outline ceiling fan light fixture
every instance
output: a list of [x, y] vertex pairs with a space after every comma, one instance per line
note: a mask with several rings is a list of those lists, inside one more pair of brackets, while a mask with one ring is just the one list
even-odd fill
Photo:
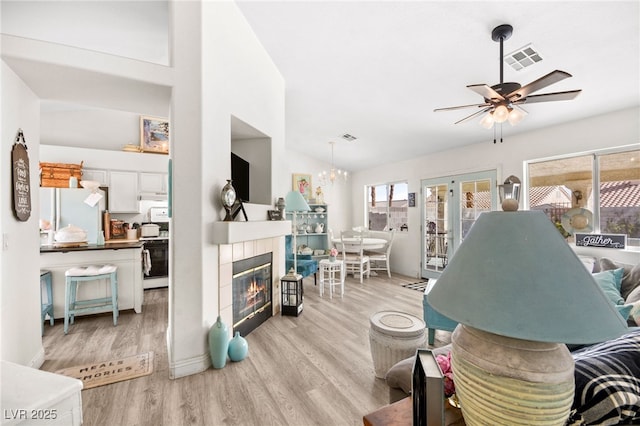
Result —
[[495, 109], [493, 113], [493, 117], [494, 121], [498, 123], [502, 123], [506, 121], [508, 119], [509, 115], [509, 109], [504, 105], [500, 105], [495, 108]]
[[483, 128], [487, 129], [491, 129], [494, 125], [494, 121], [493, 116], [491, 112], [487, 112], [483, 117], [479, 123]]
[[523, 119], [526, 114], [527, 113], [523, 110], [518, 108], [513, 108], [509, 114], [508, 119], [509, 123], [513, 126], [517, 125]]

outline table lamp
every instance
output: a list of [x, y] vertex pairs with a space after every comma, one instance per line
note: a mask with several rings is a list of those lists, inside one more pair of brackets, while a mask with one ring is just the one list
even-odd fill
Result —
[[496, 211], [481, 214], [454, 255], [429, 294], [429, 303], [439, 313], [460, 323], [452, 333], [452, 361], [456, 391], [466, 424], [516, 425], [526, 424], [565, 425], [574, 397], [574, 361], [565, 344], [589, 344], [620, 337], [627, 329], [626, 323], [552, 223], [542, 211]]
[[293, 228], [292, 232], [293, 236], [293, 242], [294, 264], [293, 271], [289, 271], [289, 274], [297, 274], [297, 241], [296, 237], [297, 233], [297, 225], [296, 223], [297, 213], [310, 211], [310, 207], [299, 191], [290, 191], [285, 197], [285, 207], [286, 211], [291, 212], [293, 219]]

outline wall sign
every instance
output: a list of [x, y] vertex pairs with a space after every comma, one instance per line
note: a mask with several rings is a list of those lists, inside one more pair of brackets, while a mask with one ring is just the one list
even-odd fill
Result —
[[13, 206], [14, 214], [19, 221], [26, 221], [29, 219], [31, 211], [30, 188], [30, 182], [29, 161], [26, 143], [22, 130], [20, 128], [12, 149], [12, 180]]
[[611, 248], [620, 249], [624, 249], [626, 245], [626, 234], [584, 234], [576, 233], [575, 236], [576, 246], [589, 247]]

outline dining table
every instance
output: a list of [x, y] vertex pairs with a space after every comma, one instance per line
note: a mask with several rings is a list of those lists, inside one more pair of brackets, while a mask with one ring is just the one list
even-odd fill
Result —
[[382, 238], [368, 237], [359, 238], [355, 237], [347, 237], [343, 238], [334, 238], [332, 241], [334, 245], [339, 248], [344, 244], [346, 252], [359, 251], [360, 241], [362, 239], [362, 246], [364, 250], [379, 249], [383, 248], [387, 244], [387, 240]]
[[[365, 237], [360, 238], [358, 237], [345, 237], [343, 238], [336, 238], [332, 239], [332, 242], [338, 250], [341, 250], [344, 243], [345, 247], [345, 251], [353, 253], [360, 251], [360, 242], [362, 239], [362, 250], [372, 250], [384, 248], [388, 242], [385, 238]], [[369, 275], [375, 276], [379, 275], [375, 271], [371, 271]]]

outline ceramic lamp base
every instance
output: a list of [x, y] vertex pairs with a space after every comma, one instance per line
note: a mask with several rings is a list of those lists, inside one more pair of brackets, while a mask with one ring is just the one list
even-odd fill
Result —
[[564, 425], [569, 415], [574, 396], [574, 367], [573, 360], [565, 345], [550, 343], [528, 341], [504, 337], [474, 329], [460, 324], [452, 334], [452, 361], [456, 390], [466, 425], [503, 425], [507, 426], [526, 425]]

